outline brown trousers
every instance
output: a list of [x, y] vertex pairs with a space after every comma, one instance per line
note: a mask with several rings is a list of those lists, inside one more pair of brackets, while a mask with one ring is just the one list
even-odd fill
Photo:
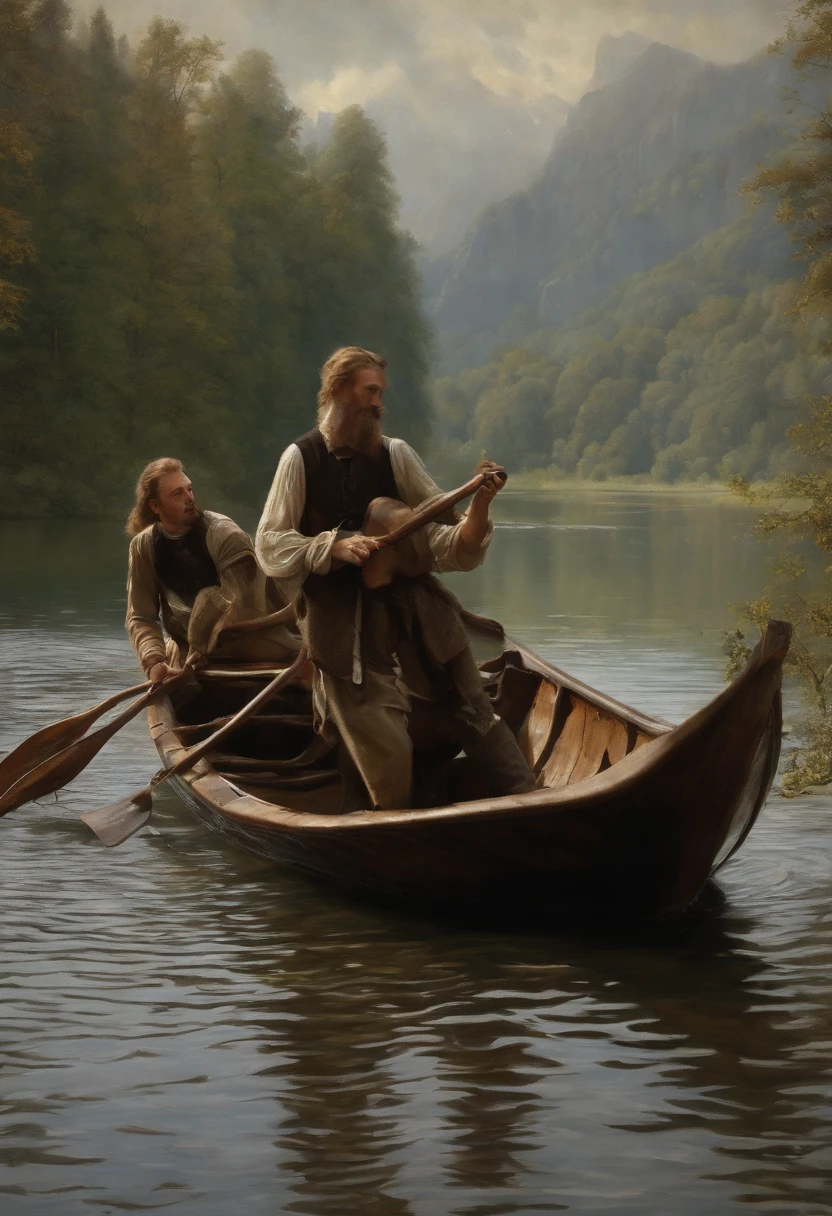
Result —
[[[361, 794], [360, 785], [350, 780], [353, 770], [366, 788], [367, 798], [364, 805], [377, 809], [401, 809], [413, 806], [413, 742], [408, 727], [412, 706], [411, 694], [396, 674], [366, 670], [363, 685], [316, 672], [315, 695], [317, 717], [335, 726], [349, 761], [341, 766], [349, 796], [344, 809], [357, 809]], [[532, 775], [508, 726], [491, 713], [486, 717], [481, 710], [466, 720], [465, 713], [457, 714], [439, 701], [427, 707], [439, 726], [439, 737], [444, 743], [457, 744], [475, 764], [494, 796], [523, 792], [534, 787]]]

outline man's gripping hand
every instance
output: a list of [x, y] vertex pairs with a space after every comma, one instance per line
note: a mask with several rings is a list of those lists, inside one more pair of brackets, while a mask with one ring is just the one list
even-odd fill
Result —
[[178, 674], [178, 669], [172, 668], [164, 661], [159, 661], [150, 668], [147, 673], [148, 680], [154, 684], [159, 684], [171, 676]]
[[368, 559], [381, 545], [377, 539], [357, 534], [356, 535], [336, 540], [331, 549], [331, 559], [343, 562], [347, 562], [361, 567]]
[[481, 503], [487, 507], [497, 494], [504, 486], [507, 480], [505, 470], [493, 461], [487, 458], [483, 458], [474, 470], [475, 475], [480, 473], [491, 474], [477, 491], [475, 497], [480, 499]]

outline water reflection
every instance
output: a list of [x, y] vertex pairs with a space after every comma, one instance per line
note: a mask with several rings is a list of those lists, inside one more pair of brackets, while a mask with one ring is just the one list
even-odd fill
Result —
[[[187, 1216], [376, 1213], [380, 1216], [491, 1216], [562, 1211], [662, 1216], [668, 1211], [829, 1213], [832, 1172], [830, 1074], [832, 832], [828, 798], [771, 804], [744, 847], [692, 915], [646, 933], [594, 927], [437, 921], [403, 908], [365, 903], [243, 855], [200, 829], [172, 794], [160, 798], [154, 828], [117, 851], [102, 850], [76, 818], [78, 810], [143, 784], [156, 764], [145, 730], [137, 721], [62, 798], [0, 820], [3, 863], [0, 893], [0, 1211], [41, 1215], [173, 1208]], [[685, 509], [605, 499], [595, 504], [510, 500], [488, 565], [465, 585], [467, 602], [502, 617], [527, 642], [539, 635], [576, 674], [658, 713], [677, 718], [719, 687], [721, 659], [714, 646], [728, 599], [753, 593], [757, 567], [740, 539], [746, 521], [733, 510], [715, 522], [701, 502]], [[121, 632], [123, 542], [103, 524], [92, 553], [90, 527], [67, 526], [60, 543], [35, 524], [24, 537], [0, 527], [0, 553], [10, 560], [0, 602], [7, 695], [0, 750], [39, 724], [131, 681], [134, 669]], [[636, 571], [653, 581], [647, 618]], [[627, 557], [628, 528], [640, 539]]]

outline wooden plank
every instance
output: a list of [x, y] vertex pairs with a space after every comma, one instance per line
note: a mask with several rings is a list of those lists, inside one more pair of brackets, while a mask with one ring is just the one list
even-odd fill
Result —
[[627, 724], [618, 719], [613, 719], [615, 726], [607, 746], [607, 756], [610, 767], [614, 765], [624, 758], [628, 751], [628, 733]]
[[616, 727], [618, 723], [616, 719], [593, 706], [587, 706], [586, 718], [581, 752], [569, 777], [568, 784], [574, 784], [582, 780], [595, 775], [599, 770]]
[[550, 757], [543, 767], [541, 777], [541, 785], [548, 788], [557, 789], [568, 784], [571, 774], [581, 754], [588, 707], [584, 701], [575, 697], [570, 697], [571, 708], [558, 737], [554, 744]]
[[517, 657], [529, 673], [536, 673], [557, 684], [572, 695], [576, 695], [626, 721], [649, 734], [651, 738], [674, 729], [673, 724], [645, 714], [611, 697], [575, 678], [522, 646], [518, 646]]
[[558, 688], [547, 680], [542, 680], [531, 707], [520, 728], [517, 737], [519, 747], [532, 772], [538, 773], [543, 763], [547, 758], [553, 743], [553, 728], [555, 723], [558, 693]]
[[[247, 721], [241, 724], [241, 728], [253, 724], [299, 728], [312, 730], [312, 719], [310, 715], [300, 714], [279, 713], [273, 714], [252, 715]], [[208, 722], [176, 725], [176, 729], [179, 734], [187, 737], [200, 731], [213, 731], [228, 723], [234, 715], [228, 715]]]
[[340, 772], [334, 770], [317, 770], [299, 775], [289, 775], [279, 772], [235, 772], [227, 774], [218, 768], [216, 771], [219, 776], [225, 778], [244, 790], [250, 788], [256, 789], [269, 788], [276, 790], [314, 790], [341, 782]]

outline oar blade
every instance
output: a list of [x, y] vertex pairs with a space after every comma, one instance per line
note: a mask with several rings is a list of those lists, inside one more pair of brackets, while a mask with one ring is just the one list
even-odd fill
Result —
[[0, 794], [0, 817], [27, 803], [46, 796], [68, 785], [94, 758], [110, 738], [140, 711], [156, 691], [151, 688], [111, 722], [92, 733], [83, 737], [49, 758], [21, 777], [4, 793]]
[[107, 740], [100, 738], [100, 731], [84, 738], [48, 759], [20, 778], [0, 797], [0, 817], [25, 804], [47, 796], [65, 787], [81, 772]]
[[96, 715], [89, 713], [84, 713], [73, 718], [52, 724], [44, 728], [23, 742], [0, 761], [0, 794], [4, 794], [23, 776], [83, 736]]
[[143, 692], [147, 687], [146, 683], [125, 689], [85, 711], [43, 727], [25, 740], [0, 760], [0, 795], [5, 794], [23, 776], [81, 738], [95, 721], [121, 701], [134, 694]]
[[148, 788], [135, 795], [121, 799], [104, 807], [84, 813], [80, 817], [95, 833], [107, 847], [116, 847], [142, 828], [148, 821], [152, 812], [152, 794]]

